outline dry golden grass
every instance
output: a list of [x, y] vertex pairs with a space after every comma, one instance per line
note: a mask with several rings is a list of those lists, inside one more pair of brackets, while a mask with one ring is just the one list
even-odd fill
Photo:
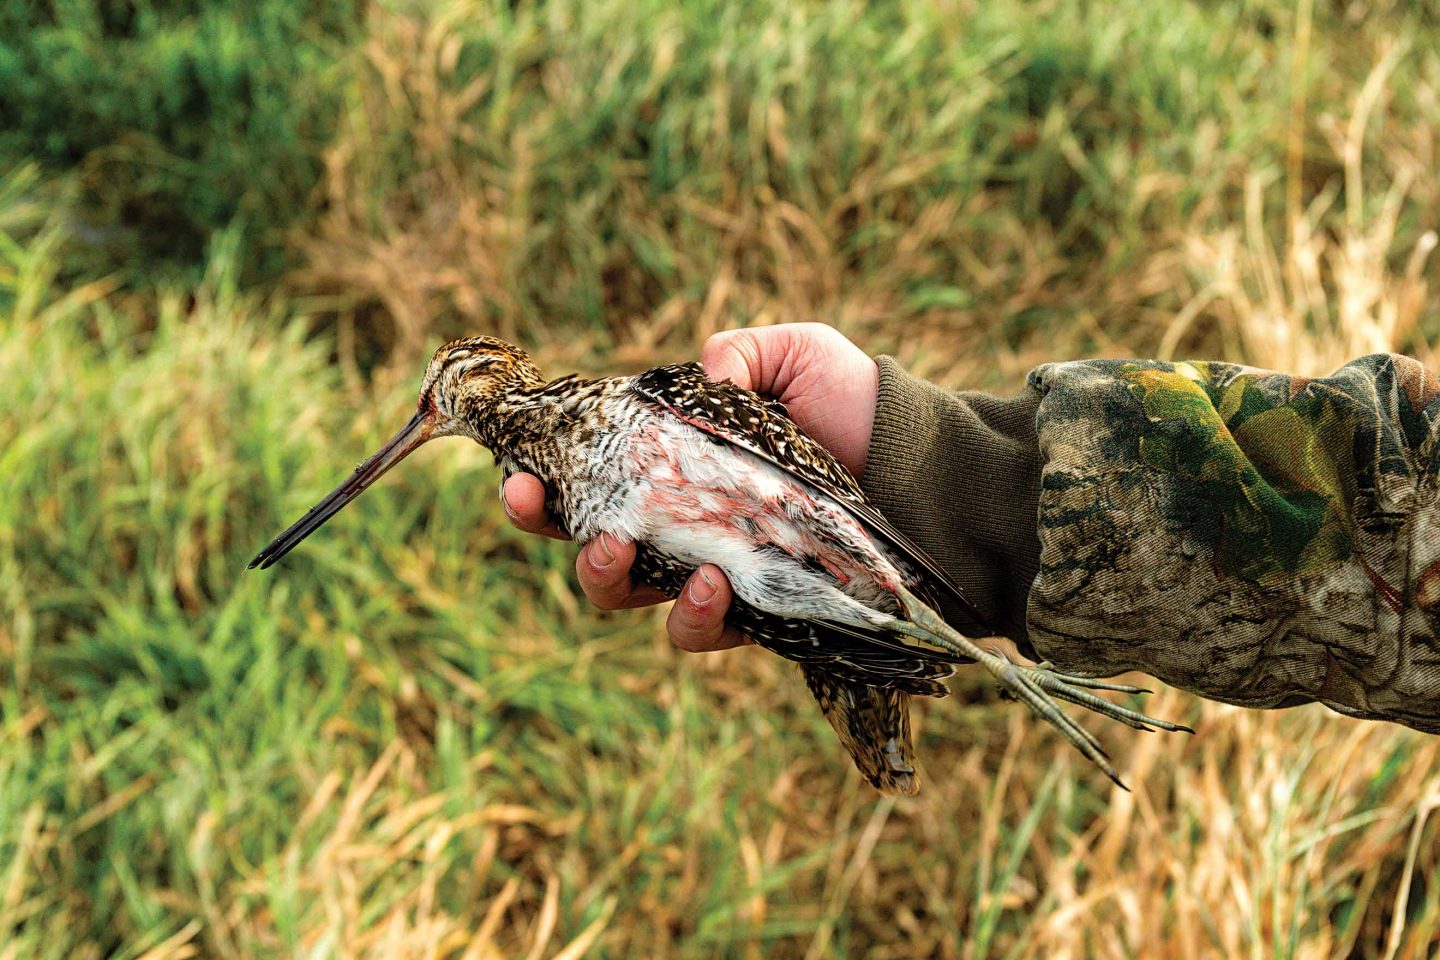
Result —
[[1386, 92], [1402, 48], [1393, 44], [1386, 48], [1357, 96], [1352, 115], [1345, 121], [1325, 116], [1321, 125], [1343, 170], [1343, 209], [1335, 210], [1341, 184], [1331, 184], [1302, 209], [1295, 194], [1288, 202], [1283, 247], [1276, 249], [1264, 219], [1264, 181], [1256, 174], [1245, 179], [1244, 222], [1218, 232], [1186, 238], [1185, 254], [1192, 271], [1206, 281], [1165, 332], [1157, 355], [1171, 359], [1198, 317], [1209, 314], [1227, 355], [1279, 370], [1321, 375], [1362, 354], [1406, 349], [1431, 365], [1435, 359], [1421, 323], [1435, 312], [1435, 292], [1430, 289], [1429, 270], [1437, 239], [1434, 229], [1422, 233], [1410, 249], [1397, 248], [1397, 224], [1417, 186], [1427, 198], [1434, 194], [1434, 130], [1422, 130], [1416, 153], [1390, 153], [1393, 172], [1377, 198], [1369, 196], [1364, 170], [1367, 131]]
[[[342, 133], [327, 154], [322, 222], [297, 242], [307, 263], [292, 279], [300, 290], [337, 298], [344, 355], [353, 359], [379, 343], [408, 370], [439, 335], [481, 327], [501, 336], [557, 347], [567, 360], [620, 369], [691, 354], [709, 334], [734, 325], [821, 319], [877, 349], [897, 349], [921, 371], [954, 383], [1012, 385], [1035, 360], [1061, 355], [1143, 348], [1174, 315], [1191, 268], [1172, 213], [1196, 205], [1195, 224], [1212, 223], [1241, 151], [1201, 140], [1190, 178], [1164, 169], [1159, 159], [1132, 152], [1108, 113], [1134, 107], [1122, 94], [1112, 106], [1084, 92], [1038, 116], [1009, 119], [1017, 68], [990, 51], [959, 53], [965, 88], [950, 114], [891, 138], [875, 118], [827, 131], [824, 109], [881, 113], [904, 103], [904, 90], [864, 90], [884, 69], [867, 64], [857, 84], [797, 117], [778, 98], [759, 115], [733, 117], [758, 87], [784, 86], [786, 70], [815, 69], [814, 52], [791, 53], [790, 17], [776, 13], [738, 48], [689, 35], [701, 52], [682, 50], [679, 15], [646, 26], [600, 72], [600, 90], [576, 82], [607, 38], [632, 26], [622, 18], [610, 31], [540, 39], [482, 5], [459, 3], [426, 20], [374, 8]], [[683, 158], [701, 172], [660, 187], [668, 172], [641, 157], [611, 157], [598, 184], [565, 158], [592, 156], [597, 146], [578, 131], [598, 102], [657, 142], [650, 150]], [[472, 46], [487, 50], [517, 74], [468, 73], [461, 61]], [[843, 39], [850, 28], [843, 7], [816, 18], [815, 32]], [[974, 3], [944, 4], [936, 19], [985, 23]], [[869, 142], [844, 174], [825, 167], [858, 136]], [[1024, 28], [1049, 44], [1045, 14], [1038, 11]], [[815, 180], [783, 184], [786, 163], [806, 170]], [[1170, 38], [1156, 57], [1185, 54], [1183, 41]], [[704, 128], [693, 132], [665, 122], [673, 112]], [[1111, 151], [1088, 156], [1085, 144], [1103, 135]], [[694, 59], [707, 57], [716, 65], [697, 79]], [[1156, 247], [1149, 222], [1161, 222], [1166, 241]], [[526, 22], [537, 35], [569, 26]], [[511, 31], [535, 42], [505, 47]], [[703, 83], [683, 99], [672, 88]], [[1210, 140], [1216, 130], [1187, 115]], [[999, 146], [981, 128], [994, 122]]]

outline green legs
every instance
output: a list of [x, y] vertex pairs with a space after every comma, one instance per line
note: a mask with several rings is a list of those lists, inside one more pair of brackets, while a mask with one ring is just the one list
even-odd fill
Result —
[[1095, 763], [1119, 786], [1127, 790], [1097, 739], [1062, 711], [1055, 702], [1056, 698], [1076, 704], [1137, 729], [1194, 732], [1190, 728], [1154, 718], [1106, 700], [1087, 691], [1091, 689], [1130, 693], [1149, 692], [1141, 688], [1053, 672], [1047, 665], [1023, 666], [984, 650], [949, 626], [935, 611], [907, 590], [901, 588], [900, 599], [909, 622], [897, 621], [893, 627], [903, 633], [958, 655], [976, 660], [996, 677], [1005, 692], [1028, 705], [1036, 714], [1061, 731], [1082, 754]]

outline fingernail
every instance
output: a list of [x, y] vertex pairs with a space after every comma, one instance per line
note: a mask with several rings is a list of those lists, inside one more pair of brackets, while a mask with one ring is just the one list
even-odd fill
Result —
[[703, 605], [707, 603], [715, 596], [717, 585], [708, 573], [701, 571], [691, 582], [689, 589], [690, 599], [697, 605]]
[[615, 560], [614, 551], [611, 545], [609, 535], [603, 533], [596, 538], [591, 561], [593, 566], [600, 568], [605, 568], [611, 565]]
[[509, 518], [513, 520], [517, 520], [519, 519], [517, 515], [512, 509], [507, 498], [502, 491], [502, 504], [504, 511]]

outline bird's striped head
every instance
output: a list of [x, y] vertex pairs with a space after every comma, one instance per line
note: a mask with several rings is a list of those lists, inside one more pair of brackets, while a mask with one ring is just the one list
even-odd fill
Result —
[[455, 340], [441, 347], [430, 361], [422, 381], [419, 398], [419, 412], [435, 417], [439, 430], [446, 433], [471, 433], [465, 426], [484, 420], [505, 395], [516, 389], [536, 386], [545, 383], [539, 370], [525, 351], [503, 340], [483, 336]]
[[545, 382], [538, 369], [523, 350], [502, 340], [485, 336], [452, 341], [439, 349], [430, 362], [422, 381], [416, 412], [409, 422], [376, 453], [361, 463], [352, 476], [272, 542], [250, 564], [251, 568], [270, 566], [422, 444], [436, 437], [464, 435], [491, 446], [496, 436], [494, 424], [508, 397]]

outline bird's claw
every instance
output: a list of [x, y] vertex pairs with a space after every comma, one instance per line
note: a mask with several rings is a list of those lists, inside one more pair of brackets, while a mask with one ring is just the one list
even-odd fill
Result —
[[1000, 654], [982, 649], [973, 641], [954, 630], [938, 614], [909, 592], [901, 590], [900, 598], [910, 622], [895, 624], [897, 632], [917, 637], [956, 654], [977, 660], [997, 678], [1003, 695], [1024, 702], [1031, 710], [1060, 731], [1081, 753], [1097, 765], [1122, 789], [1127, 789], [1097, 739], [1060, 709], [1057, 699], [1076, 704], [1140, 730], [1152, 731], [1157, 728], [1172, 731], [1194, 732], [1191, 728], [1155, 718], [1096, 696], [1090, 690], [1137, 694], [1150, 692], [1142, 688], [1056, 672], [1047, 662], [1033, 667], [1015, 664]]
[[1131, 685], [1112, 683], [1094, 678], [1063, 674], [1056, 670], [1054, 664], [1048, 661], [1044, 661], [1035, 665], [1033, 669], [1048, 672], [1073, 686], [1132, 694], [1149, 694], [1154, 692], [1150, 689]]
[[1023, 666], [995, 656], [992, 663], [988, 658], [985, 665], [1002, 685], [1002, 694], [1021, 700], [1035, 713], [1056, 728], [1085, 756], [1097, 765], [1120, 787], [1128, 790], [1096, 738], [1060, 709], [1055, 702], [1055, 698], [1076, 704], [1140, 730], [1151, 731], [1157, 728], [1173, 731], [1195, 732], [1188, 727], [1155, 718], [1096, 696], [1081, 688], [1088, 687], [1126, 692], [1141, 692], [1137, 688], [1058, 673], [1045, 666]]
[[1062, 699], [1090, 709], [1102, 715], [1122, 722], [1136, 729], [1151, 731], [1156, 728], [1168, 731], [1195, 733], [1191, 727], [1152, 717], [1140, 712], [1104, 699], [1079, 688], [1099, 689], [1134, 694], [1141, 694], [1151, 692], [1143, 688], [1119, 684], [1112, 684], [1093, 679], [1060, 673], [1049, 669], [1035, 667], [1030, 669], [1035, 673], [1036, 681], [1041, 688]]

